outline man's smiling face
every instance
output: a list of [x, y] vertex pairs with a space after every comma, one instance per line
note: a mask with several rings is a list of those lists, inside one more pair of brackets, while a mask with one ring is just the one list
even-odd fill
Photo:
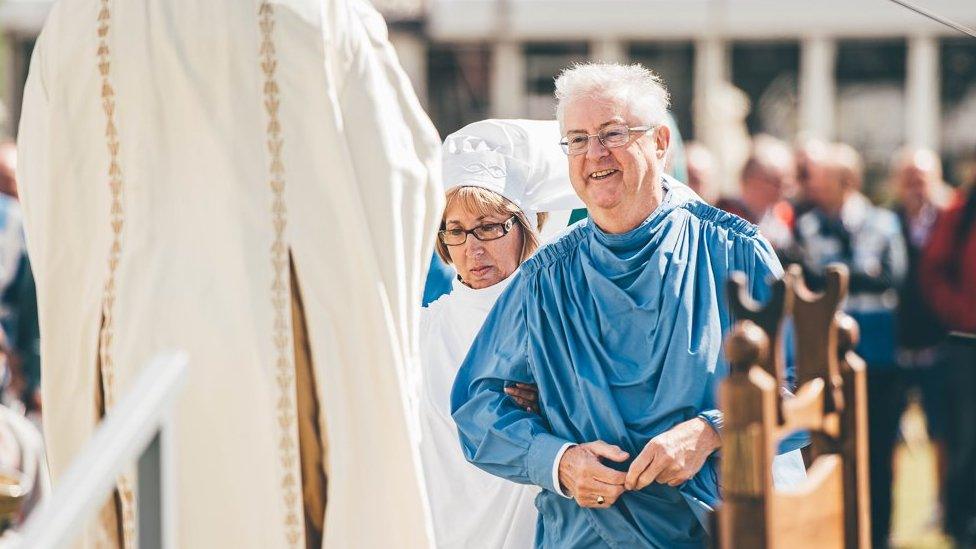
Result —
[[[569, 157], [569, 175], [575, 190], [599, 225], [602, 218], [612, 218], [625, 215], [651, 198], [664, 167], [664, 160], [670, 135], [666, 126], [661, 126], [644, 133], [633, 133], [627, 145], [607, 149], [595, 138], [590, 140], [585, 153]], [[611, 98], [595, 96], [581, 98], [567, 105], [564, 116], [564, 135], [574, 132], [584, 132], [590, 135], [597, 133], [609, 125], [623, 124], [629, 127], [642, 126], [644, 122], [633, 117], [626, 106], [619, 101]]]

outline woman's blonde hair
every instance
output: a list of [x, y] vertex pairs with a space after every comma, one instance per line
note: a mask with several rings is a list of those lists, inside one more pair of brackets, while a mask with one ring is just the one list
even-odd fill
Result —
[[[445, 215], [452, 207], [457, 206], [470, 213], [476, 213], [481, 216], [510, 216], [514, 215], [523, 235], [523, 243], [522, 252], [519, 263], [523, 262], [537, 250], [540, 244], [539, 234], [549, 214], [543, 212], [537, 215], [537, 227], [531, 227], [525, 213], [512, 202], [497, 193], [481, 187], [473, 186], [454, 187], [447, 191], [444, 210]], [[448, 264], [452, 264], [447, 246], [438, 238], [435, 244], [437, 253], [441, 259]], [[446, 221], [442, 215], [441, 230], [446, 229]]]

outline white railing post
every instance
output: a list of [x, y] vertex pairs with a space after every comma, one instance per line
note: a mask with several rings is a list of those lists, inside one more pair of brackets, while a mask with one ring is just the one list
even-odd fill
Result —
[[141, 549], [176, 548], [174, 536], [174, 491], [173, 410], [187, 371], [187, 357], [182, 354], [159, 355], [146, 367], [120, 401], [108, 413], [91, 438], [57, 483], [53, 492], [31, 515], [22, 529], [18, 547], [33, 549], [52, 549], [69, 546], [88, 520], [93, 518], [114, 487], [117, 479], [125, 469], [137, 462], [138, 480], [139, 545]]

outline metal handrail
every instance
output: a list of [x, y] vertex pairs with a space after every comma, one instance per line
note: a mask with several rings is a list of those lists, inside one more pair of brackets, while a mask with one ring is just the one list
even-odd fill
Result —
[[173, 408], [186, 376], [187, 358], [182, 352], [158, 356], [150, 362], [121, 400], [108, 412], [90, 440], [86, 444], [57, 484], [53, 492], [29, 517], [22, 530], [18, 547], [36, 549], [64, 547], [71, 543], [88, 520], [94, 517], [115, 486], [117, 478], [138, 459], [139, 546], [145, 549], [155, 547], [174, 547], [173, 522], [172, 428]]
[[972, 346], [976, 347], [976, 333], [971, 333], [958, 331], [954, 331], [949, 333], [949, 341], [961, 345]]

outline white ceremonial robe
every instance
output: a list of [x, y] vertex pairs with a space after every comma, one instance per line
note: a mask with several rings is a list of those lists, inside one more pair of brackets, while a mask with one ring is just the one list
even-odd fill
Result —
[[[95, 396], [102, 390], [109, 411], [151, 357], [168, 350], [186, 350], [191, 363], [176, 415], [176, 547], [303, 547], [304, 526], [296, 422], [294, 354], [290, 294], [301, 291], [327, 456], [328, 488], [324, 545], [328, 547], [425, 547], [430, 541], [418, 458], [410, 438], [402, 384], [416, 356], [420, 290], [441, 209], [439, 140], [399, 65], [380, 16], [361, 0], [176, 0], [137, 2], [114, 0], [62, 0], [53, 7], [33, 54], [20, 127], [20, 168], [29, 250], [38, 290], [43, 362], [44, 424], [54, 485], [97, 426]], [[92, 546], [98, 527], [88, 527], [82, 545]], [[291, 260], [299, 285], [293, 289], [289, 273]]]
[[510, 278], [484, 289], [476, 290], [466, 286], [455, 279], [452, 292], [442, 297], [422, 310], [420, 331], [421, 365], [417, 405], [419, 410], [421, 435], [420, 446], [425, 478], [434, 526], [435, 544], [439, 549], [522, 549], [534, 546], [535, 527], [538, 514], [533, 501], [540, 489], [530, 485], [517, 484], [485, 472], [467, 462], [462, 453], [457, 431], [450, 409], [450, 394], [457, 372], [477, 334], [498, 297], [509, 284]]

